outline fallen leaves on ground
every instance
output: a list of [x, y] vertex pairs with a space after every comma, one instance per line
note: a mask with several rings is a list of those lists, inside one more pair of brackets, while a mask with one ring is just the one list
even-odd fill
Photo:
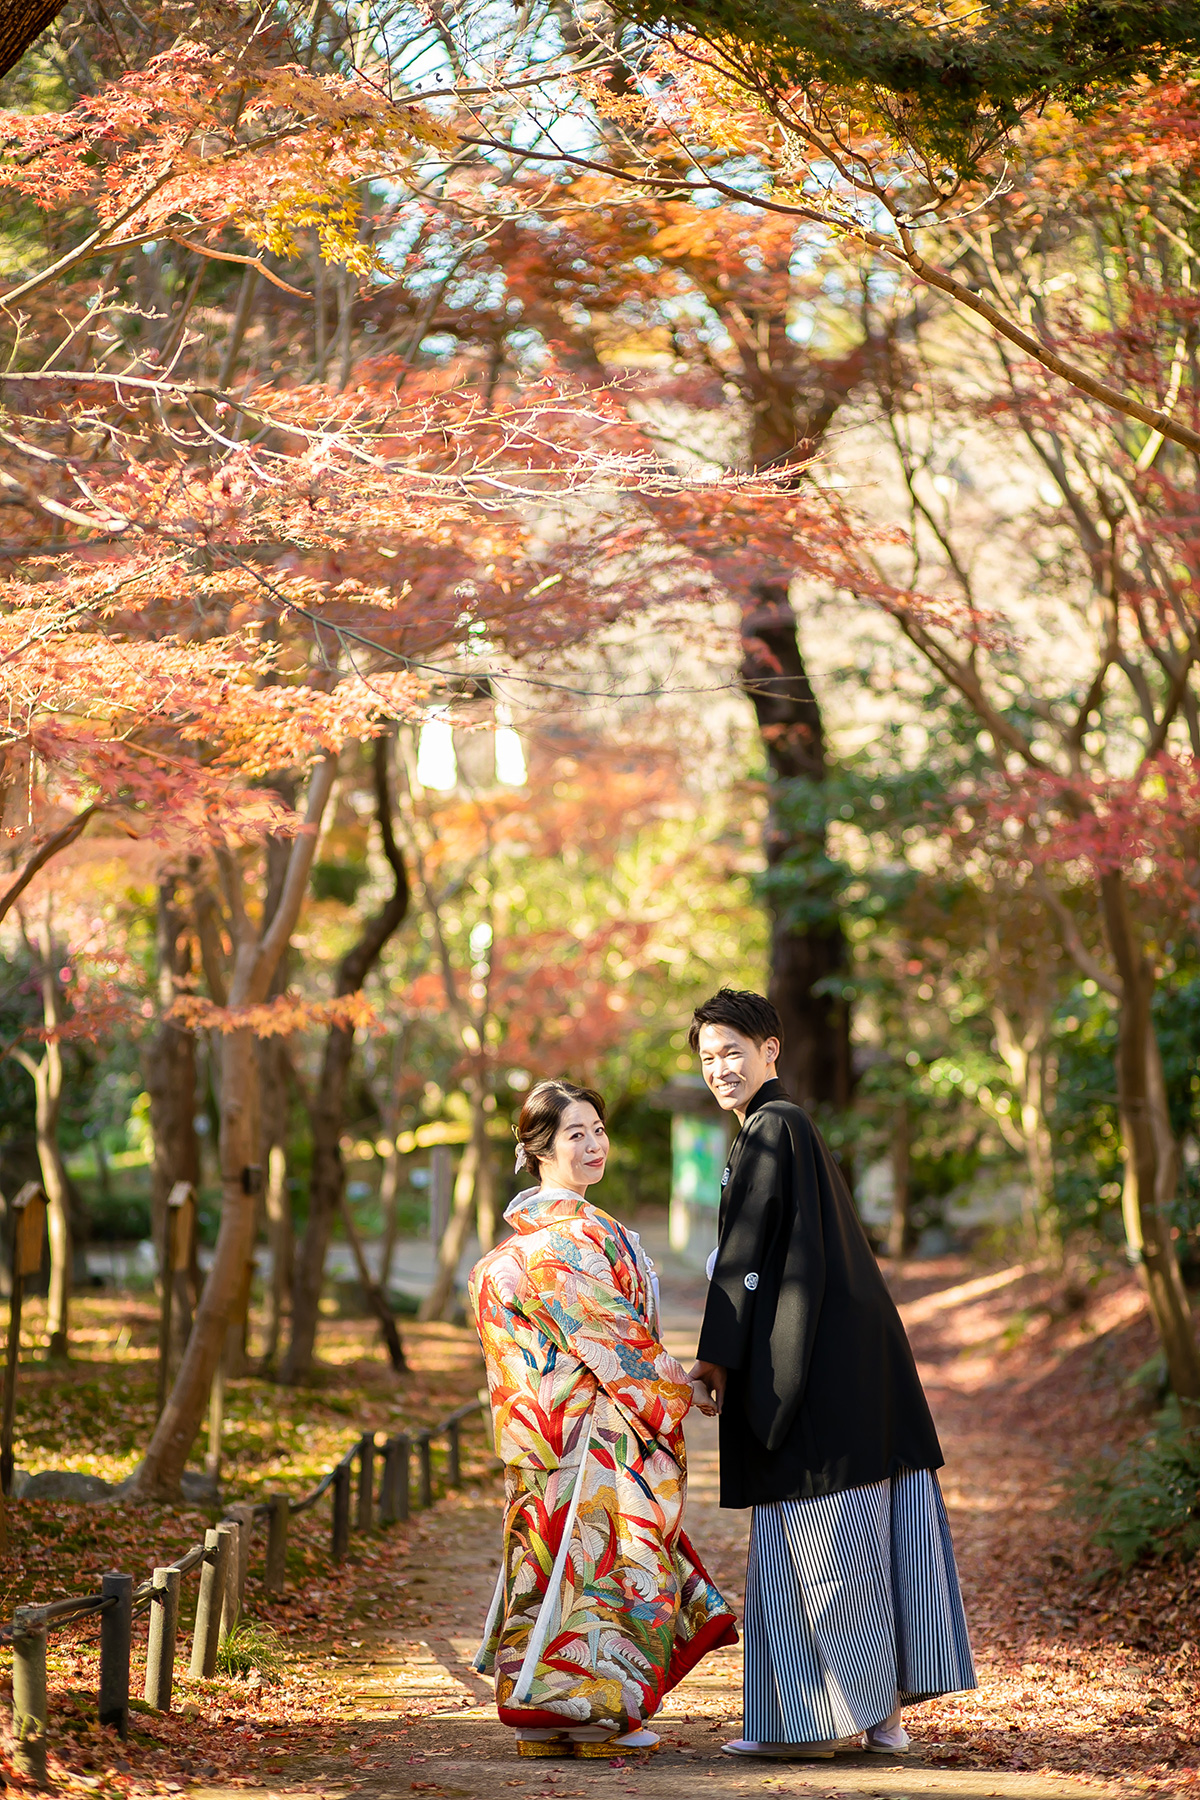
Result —
[[[419, 1622], [424, 1615], [407, 1566], [413, 1543], [425, 1537], [436, 1512], [415, 1514], [408, 1524], [353, 1536], [349, 1558], [340, 1567], [329, 1560], [329, 1501], [290, 1522], [287, 1593], [270, 1597], [261, 1588], [264, 1531], [253, 1539], [246, 1606], [253, 1619], [277, 1632], [286, 1647], [283, 1679], [193, 1681], [187, 1673], [197, 1577], [185, 1577], [172, 1713], [157, 1714], [136, 1698], [124, 1744], [97, 1717], [98, 1627], [78, 1622], [51, 1634], [48, 1645], [51, 1783], [65, 1795], [135, 1796], [176, 1792], [199, 1781], [254, 1789], [333, 1761], [353, 1771], [367, 1766], [366, 1753], [384, 1742], [377, 1727], [364, 1734], [342, 1671], [365, 1621]], [[288, 1391], [253, 1377], [231, 1383], [223, 1487], [224, 1504], [278, 1490], [300, 1495], [367, 1429], [394, 1431], [433, 1424], [477, 1393], [483, 1374], [473, 1334], [449, 1326], [409, 1324], [404, 1335], [412, 1373], [398, 1378], [374, 1351], [372, 1326], [336, 1320], [322, 1334], [323, 1363], [313, 1388]], [[0, 1609], [95, 1591], [105, 1569], [125, 1569], [138, 1581], [197, 1542], [225, 1509], [19, 1502], [8, 1508], [9, 1549]], [[83, 1467], [83, 1457], [36, 1454], [57, 1405], [59, 1444], [82, 1444], [111, 1391], [114, 1411], [108, 1443], [132, 1430], [121, 1409], [136, 1417], [143, 1444], [153, 1421], [153, 1359], [139, 1353], [135, 1340], [93, 1362], [82, 1344], [69, 1380], [39, 1364], [21, 1367], [18, 1461], [32, 1467]], [[496, 1464], [482, 1426], [471, 1425], [462, 1439], [463, 1476], [468, 1485], [489, 1477]], [[294, 1465], [256, 1454], [263, 1442], [302, 1438], [304, 1453]], [[147, 1625], [145, 1615], [136, 1621], [131, 1693], [142, 1694]], [[8, 1744], [0, 1768], [10, 1789], [34, 1791], [15, 1770]], [[115, 1302], [107, 1338], [115, 1341], [135, 1301]], [[104, 1469], [91, 1460], [88, 1472], [128, 1473], [129, 1453], [121, 1449]], [[386, 1732], [390, 1752], [409, 1732], [405, 1725]], [[101, 1302], [89, 1301], [90, 1317], [101, 1332]], [[11, 1706], [11, 1674], [0, 1685]]]
[[[1122, 1270], [1082, 1278], [1030, 1269], [991, 1270], [952, 1258], [908, 1266], [894, 1277], [948, 1453], [944, 1477], [981, 1679], [979, 1692], [922, 1705], [910, 1721], [932, 1766], [1109, 1781], [1146, 1794], [1194, 1791], [1200, 1742], [1200, 1568], [1160, 1563], [1121, 1575], [1091, 1549], [1066, 1503], [1071, 1472], [1147, 1429], [1151, 1399], [1130, 1377], [1152, 1357], [1154, 1340], [1137, 1283]], [[349, 1561], [337, 1569], [328, 1562], [326, 1507], [294, 1521], [287, 1596], [263, 1596], [252, 1560], [250, 1610], [286, 1643], [284, 1679], [259, 1688], [238, 1680], [191, 1683], [182, 1646], [174, 1713], [135, 1712], [126, 1745], [98, 1729], [95, 1713], [95, 1627], [77, 1627], [51, 1641], [52, 1780], [66, 1796], [171, 1794], [197, 1782], [235, 1787], [457, 1795], [421, 1747], [425, 1720], [445, 1719], [446, 1699], [405, 1699], [399, 1719], [367, 1718], [356, 1695], [357, 1658], [422, 1635], [437, 1604], [437, 1568], [454, 1571], [464, 1532], [477, 1531], [482, 1501], [469, 1491], [388, 1532], [355, 1537]], [[230, 1440], [243, 1448], [229, 1469], [231, 1498], [291, 1486], [276, 1458], [255, 1455], [272, 1436], [271, 1407], [280, 1407], [278, 1434], [306, 1444], [299, 1486], [318, 1476], [362, 1428], [433, 1422], [477, 1389], [480, 1369], [471, 1335], [448, 1327], [408, 1327], [414, 1375], [402, 1384], [372, 1354], [369, 1328], [341, 1324], [318, 1388], [295, 1395], [253, 1382], [235, 1385], [240, 1422]], [[16, 1506], [8, 1602], [84, 1590], [103, 1567], [126, 1567], [139, 1576], [192, 1541], [208, 1520], [201, 1510]], [[463, 1440], [469, 1481], [487, 1479], [492, 1463], [480, 1432]], [[542, 1772], [508, 1786], [565, 1794]], [[130, 1406], [146, 1390], [116, 1364]], [[740, 1532], [745, 1518], [723, 1515]]]
[[1156, 1344], [1141, 1291], [1129, 1271], [1022, 1272], [981, 1294], [981, 1271], [961, 1258], [909, 1265], [893, 1284], [910, 1329], [947, 1454], [943, 1476], [979, 1672], [979, 1692], [929, 1703], [915, 1712], [916, 1729], [932, 1760], [942, 1765], [1125, 1780], [1143, 1792], [1193, 1789], [1200, 1759], [1200, 1565], [1153, 1564], [1124, 1575], [1091, 1547], [1070, 1505], [1071, 1475], [1148, 1429], [1151, 1398], [1131, 1377], [1153, 1357]]

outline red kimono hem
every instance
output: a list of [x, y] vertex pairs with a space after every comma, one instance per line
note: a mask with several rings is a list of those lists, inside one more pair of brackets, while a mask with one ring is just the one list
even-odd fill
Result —
[[[705, 1655], [716, 1649], [736, 1645], [739, 1639], [733, 1614], [722, 1614], [712, 1618], [685, 1644], [675, 1646], [662, 1688], [651, 1709], [643, 1715], [646, 1720], [654, 1717], [667, 1693], [690, 1672]], [[499, 1723], [514, 1728], [569, 1730], [575, 1722], [560, 1713], [542, 1709], [520, 1708], [503, 1705], [497, 1707]]]

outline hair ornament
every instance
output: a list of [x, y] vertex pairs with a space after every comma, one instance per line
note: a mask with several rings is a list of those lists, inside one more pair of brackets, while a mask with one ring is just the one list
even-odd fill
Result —
[[519, 1173], [527, 1167], [528, 1159], [525, 1145], [518, 1142], [515, 1161], [515, 1172]]

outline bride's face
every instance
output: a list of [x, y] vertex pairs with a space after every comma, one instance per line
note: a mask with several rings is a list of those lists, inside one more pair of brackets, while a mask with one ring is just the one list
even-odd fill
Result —
[[542, 1185], [563, 1187], [582, 1195], [589, 1185], [600, 1180], [604, 1172], [609, 1146], [605, 1125], [590, 1102], [572, 1101], [564, 1111], [549, 1153], [540, 1159], [540, 1179]]

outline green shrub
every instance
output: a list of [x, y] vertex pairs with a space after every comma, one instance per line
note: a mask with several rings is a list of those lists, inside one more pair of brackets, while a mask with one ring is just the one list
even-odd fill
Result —
[[257, 1669], [264, 1678], [273, 1679], [278, 1675], [283, 1663], [283, 1643], [275, 1631], [252, 1620], [239, 1618], [218, 1648], [217, 1672], [233, 1677], [244, 1676]]
[[1137, 1562], [1175, 1555], [1187, 1561], [1200, 1549], [1200, 1432], [1183, 1424], [1176, 1404], [1159, 1414], [1154, 1430], [1129, 1448], [1107, 1468], [1093, 1466], [1075, 1485], [1075, 1509], [1090, 1521], [1090, 1539], [1099, 1547], [1114, 1553], [1124, 1570]]
[[338, 860], [324, 860], [313, 863], [310, 875], [310, 888], [315, 899], [331, 900], [347, 906], [353, 905], [360, 888], [366, 880], [369, 872], [365, 862]]
[[87, 1209], [93, 1240], [99, 1242], [136, 1242], [151, 1236], [151, 1204], [149, 1194], [125, 1191], [104, 1193], [94, 1187], [87, 1195]]

